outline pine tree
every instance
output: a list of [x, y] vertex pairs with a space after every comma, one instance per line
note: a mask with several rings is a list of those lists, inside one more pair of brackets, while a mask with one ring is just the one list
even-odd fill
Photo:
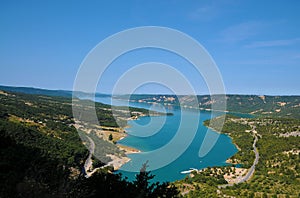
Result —
[[111, 140], [112, 142], [113, 138], [112, 134], [110, 134], [108, 139], [109, 139], [110, 142]]

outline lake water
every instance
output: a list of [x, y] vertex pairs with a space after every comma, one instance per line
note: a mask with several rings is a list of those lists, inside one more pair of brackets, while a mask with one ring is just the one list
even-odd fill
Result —
[[[136, 148], [142, 151], [141, 153], [127, 155], [131, 158], [131, 161], [124, 165], [118, 172], [120, 172], [130, 180], [134, 179], [136, 172], [123, 171], [131, 168], [129, 167], [135, 167], [134, 170], [138, 170], [138, 168], [149, 159], [149, 155], [144, 155], [144, 152], [149, 152], [162, 147], [175, 137], [180, 123], [181, 116], [185, 116], [187, 120], [191, 120], [198, 116], [195, 110], [175, 108], [166, 109], [175, 115], [171, 116], [143, 117], [137, 120], [132, 120], [127, 123], [132, 127], [126, 129], [129, 134], [149, 134], [153, 131], [158, 131], [154, 134], [147, 137], [142, 137], [134, 135], [129, 135], [117, 143]], [[227, 135], [221, 134], [216, 143], [207, 155], [203, 157], [199, 157], [199, 150], [206, 133], [216, 133], [203, 125], [203, 121], [211, 118], [211, 113], [206, 111], [200, 111], [199, 125], [196, 133], [191, 143], [185, 151], [178, 158], [161, 168], [151, 171], [155, 176], [154, 181], [173, 181], [183, 179], [186, 175], [180, 172], [188, 170], [191, 168], [201, 169], [207, 167], [226, 165], [226, 160], [237, 152], [238, 150]], [[164, 159], [165, 154], [163, 155], [156, 154], [154, 160], [147, 162], [150, 168]], [[146, 108], [149, 109], [151, 105], [144, 103], [129, 103], [130, 106]], [[110, 104], [111, 100], [110, 98], [97, 97], [95, 101]], [[113, 105], [122, 106], [127, 105], [126, 101], [114, 100]], [[181, 145], [179, 141], [178, 146], [174, 146], [173, 150], [169, 151], [170, 155], [179, 151]], [[191, 131], [189, 127], [185, 127], [182, 132], [186, 133], [186, 137], [190, 136]], [[152, 105], [152, 109], [157, 110], [161, 110], [160, 106], [154, 107]], [[183, 143], [187, 141], [184, 137], [179, 140]], [[156, 126], [161, 124], [164, 121], [163, 127], [159, 128]]]

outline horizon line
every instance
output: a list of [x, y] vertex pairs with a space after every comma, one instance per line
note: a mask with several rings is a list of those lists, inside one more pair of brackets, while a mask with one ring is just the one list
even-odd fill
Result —
[[[77, 91], [79, 92], [87, 94], [94, 94], [111, 95], [109, 96], [116, 95], [164, 95], [175, 96], [173, 95], [180, 96], [184, 96], [195, 95], [193, 94], [181, 94], [163, 93], [133, 93], [135, 94], [127, 93], [120, 93], [116, 94], [101, 92], [90, 93], [82, 91]], [[0, 86], [4, 87], [19, 88], [37, 89], [41, 90], [52, 91], [57, 91], [74, 92], [73, 90], [61, 89], [52, 89], [40, 87], [28, 86], [18, 86], [6, 85], [0, 84]], [[281, 95], [275, 94], [266, 94], [242, 93], [225, 93], [226, 96], [227, 95], [240, 95], [259, 96], [300, 96], [300, 94], [285, 94]], [[196, 96], [218, 95], [224, 95], [225, 94], [223, 94], [213, 93], [215, 94], [205, 93], [201, 94], [197, 93]]]

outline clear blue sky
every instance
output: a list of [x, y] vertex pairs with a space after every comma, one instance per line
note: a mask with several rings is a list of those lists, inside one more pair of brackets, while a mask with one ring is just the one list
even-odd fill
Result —
[[[300, 95], [300, 1], [296, 0], [258, 1], [240, 1], [236, 0], [216, 1], [181, 1], [177, 0], [137, 1], [94, 1], [72, 0], [27, 1], [1, 0], [0, 5], [0, 84], [4, 85], [40, 87], [50, 89], [61, 89], [72, 90], [73, 82], [80, 64], [89, 51], [102, 40], [113, 34], [126, 29], [141, 26], [163, 26], [173, 28], [183, 32], [193, 37], [207, 49], [219, 67], [228, 93], [287, 95]], [[115, 64], [126, 65], [138, 64], [144, 61], [164, 61], [181, 69], [187, 73], [183, 61], [173, 57], [169, 62], [168, 55], [163, 52], [144, 50], [135, 54], [120, 58]], [[109, 92], [114, 79], [123, 72], [116, 67], [116, 71], [109, 73], [104, 85], [98, 90], [102, 92]], [[195, 79], [192, 74], [187, 74], [194, 86], [199, 85], [198, 94], [206, 93], [199, 79]], [[163, 92], [164, 90], [158, 87], [149, 85], [141, 89], [141, 92]]]

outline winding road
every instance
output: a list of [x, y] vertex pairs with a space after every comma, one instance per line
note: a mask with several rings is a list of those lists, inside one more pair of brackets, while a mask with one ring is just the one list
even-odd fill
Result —
[[86, 178], [90, 177], [93, 172], [88, 172], [90, 169], [92, 165], [92, 157], [94, 153], [95, 148], [95, 144], [93, 140], [90, 137], [86, 136], [88, 139], [90, 143], [89, 148], [89, 155], [85, 162], [84, 167], [84, 173]]
[[259, 153], [256, 147], [256, 144], [258, 140], [257, 136], [254, 134], [255, 139], [253, 145], [253, 149], [255, 153], [255, 159], [253, 164], [248, 171], [246, 175], [237, 182], [237, 184], [240, 183], [248, 181], [252, 176], [254, 174], [256, 165], [257, 165], [259, 158]]
[[252, 132], [255, 139], [254, 138], [253, 146], [253, 150], [255, 154], [255, 159], [252, 166], [251, 166], [246, 175], [238, 179], [239, 180], [232, 184], [228, 184], [217, 186], [220, 188], [226, 188], [228, 186], [234, 186], [232, 185], [237, 184], [245, 182], [249, 180], [253, 175], [255, 171], [255, 168], [258, 163], [259, 159], [259, 154], [258, 150], [256, 146], [256, 144], [258, 140], [258, 138], [256, 134], [256, 126], [252, 126], [252, 128], [251, 132]]

